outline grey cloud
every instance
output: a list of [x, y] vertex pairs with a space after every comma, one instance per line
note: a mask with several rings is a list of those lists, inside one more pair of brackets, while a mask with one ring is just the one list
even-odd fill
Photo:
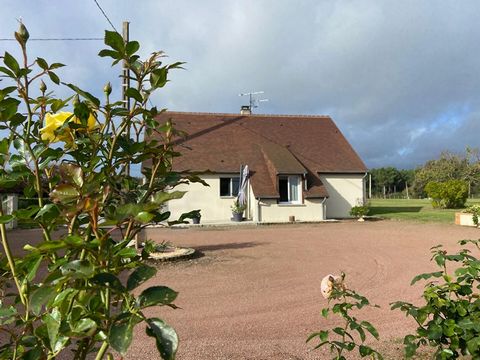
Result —
[[[480, 68], [478, 39], [480, 35], [480, 8], [476, 1], [351, 1], [271, 1], [267, 0], [225, 1], [125, 1], [103, 0], [99, 2], [119, 29], [123, 20], [131, 20], [131, 37], [141, 41], [143, 56], [157, 49], [164, 49], [170, 57], [166, 61], [187, 61], [186, 70], [173, 73], [171, 83], [155, 97], [155, 103], [175, 110], [225, 112], [237, 112], [244, 99], [238, 97], [238, 93], [253, 90], [264, 90], [270, 102], [262, 104], [257, 112], [281, 114], [330, 114], [368, 165], [410, 167], [417, 165], [447, 149], [462, 152], [466, 145], [479, 146], [478, 134], [480, 117]], [[92, 1], [24, 1], [7, 1], [0, 17], [0, 36], [8, 36], [17, 25], [14, 17], [23, 16], [33, 36], [101, 36], [108, 24]], [[107, 60], [94, 58], [102, 43], [77, 43], [34, 44], [34, 52], [70, 65], [61, 75], [99, 95], [104, 82], [110, 80], [116, 84], [119, 67], [110, 69]], [[456, 110], [467, 109], [464, 122], [455, 128], [449, 123], [431, 126], [443, 116], [455, 116]], [[2, 47], [10, 49], [11, 44], [0, 43]]]

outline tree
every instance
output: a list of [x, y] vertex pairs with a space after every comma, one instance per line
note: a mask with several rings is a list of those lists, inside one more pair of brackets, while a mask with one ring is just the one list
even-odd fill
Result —
[[372, 189], [375, 194], [380, 194], [384, 197], [391, 193], [400, 192], [406, 189], [406, 185], [410, 186], [413, 180], [413, 170], [399, 170], [393, 167], [381, 167], [383, 168], [370, 169], [369, 171], [372, 177]]
[[429, 160], [422, 166], [416, 169], [415, 174], [415, 179], [413, 184], [413, 188], [416, 196], [426, 196], [425, 189], [426, 184], [430, 182], [445, 182], [449, 180], [461, 180], [475, 186], [479, 183], [480, 173], [480, 164], [478, 154], [478, 150], [467, 148], [466, 154], [462, 155], [455, 154], [448, 151], [442, 152], [439, 159]]

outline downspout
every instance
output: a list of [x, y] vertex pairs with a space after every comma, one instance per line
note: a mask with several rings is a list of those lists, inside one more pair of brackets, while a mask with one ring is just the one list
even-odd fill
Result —
[[365, 179], [368, 175], [368, 172], [365, 172], [365, 174], [362, 178], [362, 194], [363, 198], [362, 200], [362, 204], [363, 206], [366, 202], [366, 188]]
[[324, 197], [322, 203], [321, 201], [322, 209], [322, 220], [326, 220], [326, 208], [325, 203], [327, 199], [327, 197]]
[[260, 202], [260, 198], [256, 198], [257, 206], [257, 223], [260, 223], [261, 221], [260, 211], [261, 207]]

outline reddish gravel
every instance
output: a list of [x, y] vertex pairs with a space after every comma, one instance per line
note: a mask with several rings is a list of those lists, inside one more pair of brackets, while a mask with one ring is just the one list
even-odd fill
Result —
[[[335, 324], [320, 317], [320, 310], [327, 304], [320, 294], [320, 281], [325, 274], [343, 271], [347, 274], [346, 284], [382, 307], [368, 309], [359, 314], [360, 318], [370, 320], [378, 329], [381, 335], [381, 350], [391, 359], [401, 358], [401, 340], [406, 332], [415, 330], [415, 324], [400, 311], [389, 311], [389, 304], [397, 299], [418, 303], [422, 286], [409, 287], [410, 281], [416, 274], [432, 270], [429, 248], [442, 242], [448, 249], [455, 250], [457, 240], [479, 237], [479, 230], [451, 225], [430, 225], [402, 222], [387, 221], [359, 223], [349, 222], [308, 225], [259, 226], [250, 228], [150, 230], [148, 236], [157, 241], [168, 240], [178, 245], [194, 247], [201, 250], [206, 256], [195, 260], [159, 265], [159, 275], [145, 286], [164, 284], [180, 292], [176, 304], [183, 309], [156, 308], [149, 314], [161, 317], [175, 327], [181, 339], [178, 360], [196, 359], [327, 359], [329, 354], [310, 350], [314, 346], [305, 344], [306, 337], [312, 332]], [[136, 335], [128, 359], [158, 359], [151, 339], [139, 331]]]
[[[371, 321], [381, 333], [381, 343], [371, 343], [375, 347], [379, 347], [388, 359], [401, 359], [401, 340], [406, 333], [415, 329], [415, 324], [401, 312], [389, 310], [389, 302], [402, 300], [419, 303], [422, 286], [409, 287], [410, 281], [416, 274], [435, 269], [430, 260], [430, 247], [442, 243], [450, 250], [456, 250], [456, 241], [467, 238], [474, 239], [480, 234], [477, 229], [452, 225], [424, 224], [390, 221], [364, 222], [347, 221], [339, 223], [222, 228], [170, 229], [149, 229], [148, 236], [157, 241], [169, 240], [176, 245], [193, 247], [202, 251], [205, 257], [174, 263], [160, 263], [158, 275], [139, 290], [152, 285], [166, 285], [180, 292], [175, 304], [182, 309], [155, 308], [148, 311], [148, 315], [161, 317], [176, 328], [181, 340], [177, 360], [302, 359], [327, 359], [329, 353], [311, 350], [314, 344], [305, 344], [305, 340], [310, 333], [335, 324], [332, 320], [324, 320], [319, 311], [328, 303], [320, 296], [320, 281], [324, 275], [344, 271], [347, 275], [346, 281], [348, 286], [382, 307], [362, 310], [358, 317]], [[160, 359], [152, 341], [139, 326], [127, 359]], [[19, 245], [36, 234], [31, 231], [14, 231], [10, 239], [18, 239]]]

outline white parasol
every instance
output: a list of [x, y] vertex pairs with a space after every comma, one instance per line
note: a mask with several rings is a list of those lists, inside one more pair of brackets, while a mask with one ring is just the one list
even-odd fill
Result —
[[249, 170], [248, 165], [246, 165], [241, 167], [240, 176], [240, 180], [238, 196], [238, 201], [239, 205], [245, 205], [247, 201], [247, 182], [249, 175]]

